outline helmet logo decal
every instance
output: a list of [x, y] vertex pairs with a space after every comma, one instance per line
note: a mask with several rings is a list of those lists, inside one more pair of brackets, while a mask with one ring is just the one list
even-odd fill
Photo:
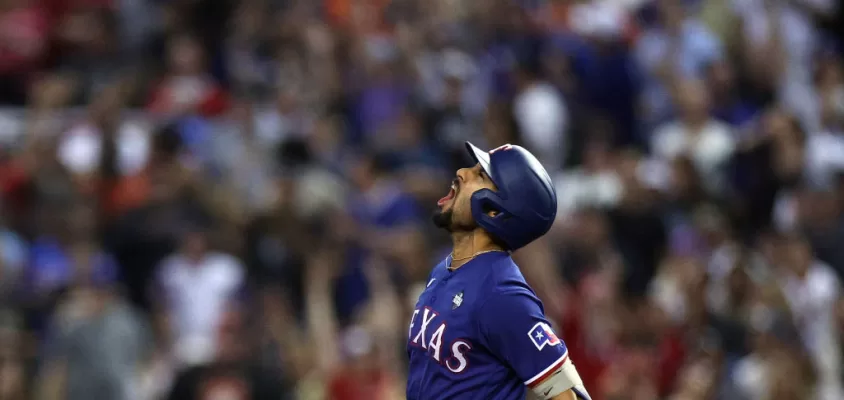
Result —
[[508, 144], [505, 144], [489, 151], [489, 152], [487, 153], [492, 154], [498, 151], [505, 151], [510, 150], [512, 149], [512, 145]]

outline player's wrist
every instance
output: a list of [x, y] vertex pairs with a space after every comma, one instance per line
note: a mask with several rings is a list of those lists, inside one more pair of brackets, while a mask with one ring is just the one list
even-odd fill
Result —
[[558, 368], [556, 372], [547, 377], [537, 384], [530, 388], [541, 400], [550, 400], [563, 393], [570, 390], [581, 400], [589, 400], [590, 398], [576, 369], [570, 359], [566, 359]]

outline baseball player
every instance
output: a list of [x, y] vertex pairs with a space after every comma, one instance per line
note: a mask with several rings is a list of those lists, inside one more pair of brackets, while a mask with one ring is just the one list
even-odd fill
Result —
[[538, 398], [545, 400], [590, 400], [563, 342], [556, 336], [544, 314], [542, 303], [527, 283], [509, 254], [545, 234], [550, 228], [556, 216], [557, 202], [555, 190], [547, 172], [531, 153], [519, 146], [505, 145], [487, 153], [467, 142], [467, 149], [477, 163], [474, 167], [459, 169], [448, 194], [437, 202], [439, 207], [433, 218], [436, 225], [450, 232], [453, 242], [453, 252], [434, 268], [412, 314], [408, 337], [409, 373], [406, 393], [408, 400], [436, 400], [455, 399], [478, 400], [523, 400], [529, 388]]

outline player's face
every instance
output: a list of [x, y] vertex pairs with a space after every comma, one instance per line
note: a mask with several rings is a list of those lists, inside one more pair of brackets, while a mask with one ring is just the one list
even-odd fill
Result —
[[456, 176], [453, 180], [448, 194], [438, 201], [438, 207], [432, 218], [435, 225], [450, 232], [463, 231], [470, 231], [478, 227], [471, 213], [471, 196], [476, 190], [487, 189], [495, 190], [495, 186], [479, 165], [469, 168], [463, 168], [457, 171]]

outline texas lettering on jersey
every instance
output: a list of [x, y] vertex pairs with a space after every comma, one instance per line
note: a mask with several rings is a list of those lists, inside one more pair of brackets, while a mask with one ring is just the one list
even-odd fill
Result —
[[[446, 321], [441, 318], [438, 320], [439, 313], [428, 307], [413, 311], [409, 329], [409, 342], [411, 346], [418, 347], [427, 350], [427, 354], [450, 371], [454, 373], [461, 373], [469, 366], [467, 354], [473, 348], [469, 340], [457, 339], [449, 344], [445, 350], [443, 348], [443, 337], [446, 333], [447, 325]], [[448, 353], [443, 355], [444, 351]]]

